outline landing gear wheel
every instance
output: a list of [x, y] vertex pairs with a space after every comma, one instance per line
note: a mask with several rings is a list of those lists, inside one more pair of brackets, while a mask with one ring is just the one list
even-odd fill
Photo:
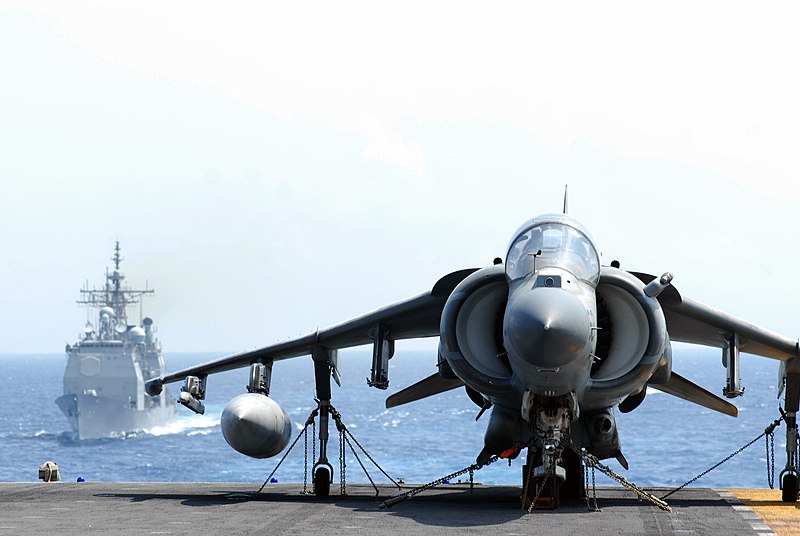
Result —
[[796, 502], [798, 499], [798, 478], [796, 474], [792, 473], [786, 473], [782, 479], [782, 502]]
[[562, 464], [566, 471], [566, 480], [561, 484], [559, 494], [559, 501], [576, 501], [586, 497], [586, 490], [584, 489], [583, 468], [582, 462], [580, 456], [570, 449], [565, 449], [562, 455]]
[[313, 482], [314, 486], [314, 492], [317, 497], [325, 497], [329, 496], [330, 490], [330, 474], [327, 468], [322, 466], [315, 469]]

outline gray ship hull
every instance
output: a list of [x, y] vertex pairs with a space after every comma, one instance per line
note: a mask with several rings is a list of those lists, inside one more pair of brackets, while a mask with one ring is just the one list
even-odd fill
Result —
[[155, 407], [144, 410], [138, 410], [126, 407], [119, 400], [99, 396], [79, 394], [67, 394], [56, 399], [56, 403], [65, 415], [78, 439], [85, 440], [122, 436], [135, 431], [148, 431], [156, 427], [168, 425], [176, 417], [176, 410], [174, 406]]
[[63, 379], [63, 395], [55, 401], [66, 417], [79, 440], [118, 437], [129, 433], [166, 425], [175, 419], [177, 412], [175, 402], [166, 391], [156, 396], [146, 395], [144, 380], [164, 374], [164, 362], [160, 344], [155, 335], [155, 328], [151, 318], [143, 318], [138, 325], [128, 323], [126, 307], [139, 303], [139, 298], [153, 293], [152, 289], [132, 289], [123, 284], [125, 277], [119, 270], [121, 259], [119, 245], [117, 241], [114, 257], [115, 268], [113, 272], [106, 271], [106, 281], [103, 288], [90, 290], [86, 288], [81, 290], [83, 298], [77, 303], [98, 309], [97, 326], [87, 322], [79, 341], [65, 348], [67, 361]]

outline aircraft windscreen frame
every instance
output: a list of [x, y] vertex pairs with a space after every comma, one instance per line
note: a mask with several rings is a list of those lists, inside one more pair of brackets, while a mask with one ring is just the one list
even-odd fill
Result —
[[594, 286], [599, 282], [600, 266], [599, 256], [591, 239], [575, 227], [559, 222], [545, 221], [532, 226], [517, 236], [509, 249], [506, 261], [506, 274], [509, 281], [515, 281], [526, 277], [543, 268], [554, 267], [566, 270], [574, 274], [577, 278]]

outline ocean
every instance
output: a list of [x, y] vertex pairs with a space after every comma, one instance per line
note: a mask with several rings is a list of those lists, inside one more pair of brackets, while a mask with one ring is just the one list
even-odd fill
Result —
[[[77, 442], [54, 400], [61, 395], [65, 356], [47, 355], [0, 355], [0, 482], [38, 482], [38, 466], [48, 460], [58, 463], [63, 481], [126, 482], [207, 482], [222, 481], [251, 482], [257, 490], [283, 455], [259, 461], [234, 452], [225, 442], [218, 422], [222, 409], [231, 398], [246, 391], [248, 368], [209, 376], [205, 415], [196, 415], [180, 406], [178, 419], [170, 426], [110, 439]], [[333, 404], [358, 442], [389, 475], [409, 483], [426, 483], [471, 465], [481, 448], [488, 413], [476, 422], [477, 408], [461, 389], [392, 409], [385, 409], [384, 398], [435, 371], [436, 353], [399, 350], [390, 363], [390, 388], [386, 392], [367, 387], [365, 379], [370, 373], [370, 351], [356, 350], [340, 352], [342, 387], [333, 386]], [[733, 401], [739, 408], [739, 418], [725, 416], [651, 389], [642, 405], [630, 414], [616, 414], [622, 449], [631, 467], [626, 471], [613, 459], [604, 462], [615, 471], [641, 486], [679, 486], [757, 437], [779, 415], [776, 389], [778, 362], [743, 354], [742, 375], [746, 395]], [[301, 358], [275, 363], [270, 396], [283, 406], [292, 420], [295, 439], [315, 405], [311, 359]], [[702, 487], [767, 487], [767, 460], [764, 438], [693, 484]], [[726, 381], [720, 351], [676, 344], [673, 370], [718, 394]], [[475, 481], [487, 484], [521, 484], [522, 456], [510, 464], [502, 460], [475, 473]], [[304, 482], [304, 443], [301, 438], [273, 477], [280, 482]], [[164, 353], [168, 372], [220, 357], [220, 353]], [[774, 443], [776, 476], [785, 464], [785, 426], [777, 428]], [[349, 450], [346, 459], [346, 482], [367, 483], [368, 479]], [[328, 456], [335, 466], [334, 493], [339, 482], [339, 442], [333, 424]], [[371, 477], [377, 482], [389, 481], [362, 455]], [[598, 485], [614, 483], [598, 473]], [[171, 384], [172, 396], [176, 396], [181, 384]]]

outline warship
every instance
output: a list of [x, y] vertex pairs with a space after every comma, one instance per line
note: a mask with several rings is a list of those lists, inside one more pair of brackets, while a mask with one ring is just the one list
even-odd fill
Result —
[[164, 363], [160, 342], [156, 339], [152, 318], [142, 318], [139, 325], [128, 324], [127, 307], [141, 302], [142, 297], [154, 294], [154, 290], [146, 288], [142, 290], [132, 289], [123, 284], [125, 277], [120, 271], [120, 246], [117, 240], [113, 260], [115, 268], [110, 274], [106, 268], [106, 281], [102, 289], [82, 288], [78, 304], [97, 310], [97, 327], [88, 321], [78, 342], [66, 346], [67, 363], [63, 379], [64, 394], [54, 401], [66, 416], [78, 440], [125, 436], [129, 433], [169, 424], [176, 416], [176, 406], [168, 401], [169, 393], [163, 392], [157, 396], [148, 396], [144, 388], [145, 381], [164, 374]]

